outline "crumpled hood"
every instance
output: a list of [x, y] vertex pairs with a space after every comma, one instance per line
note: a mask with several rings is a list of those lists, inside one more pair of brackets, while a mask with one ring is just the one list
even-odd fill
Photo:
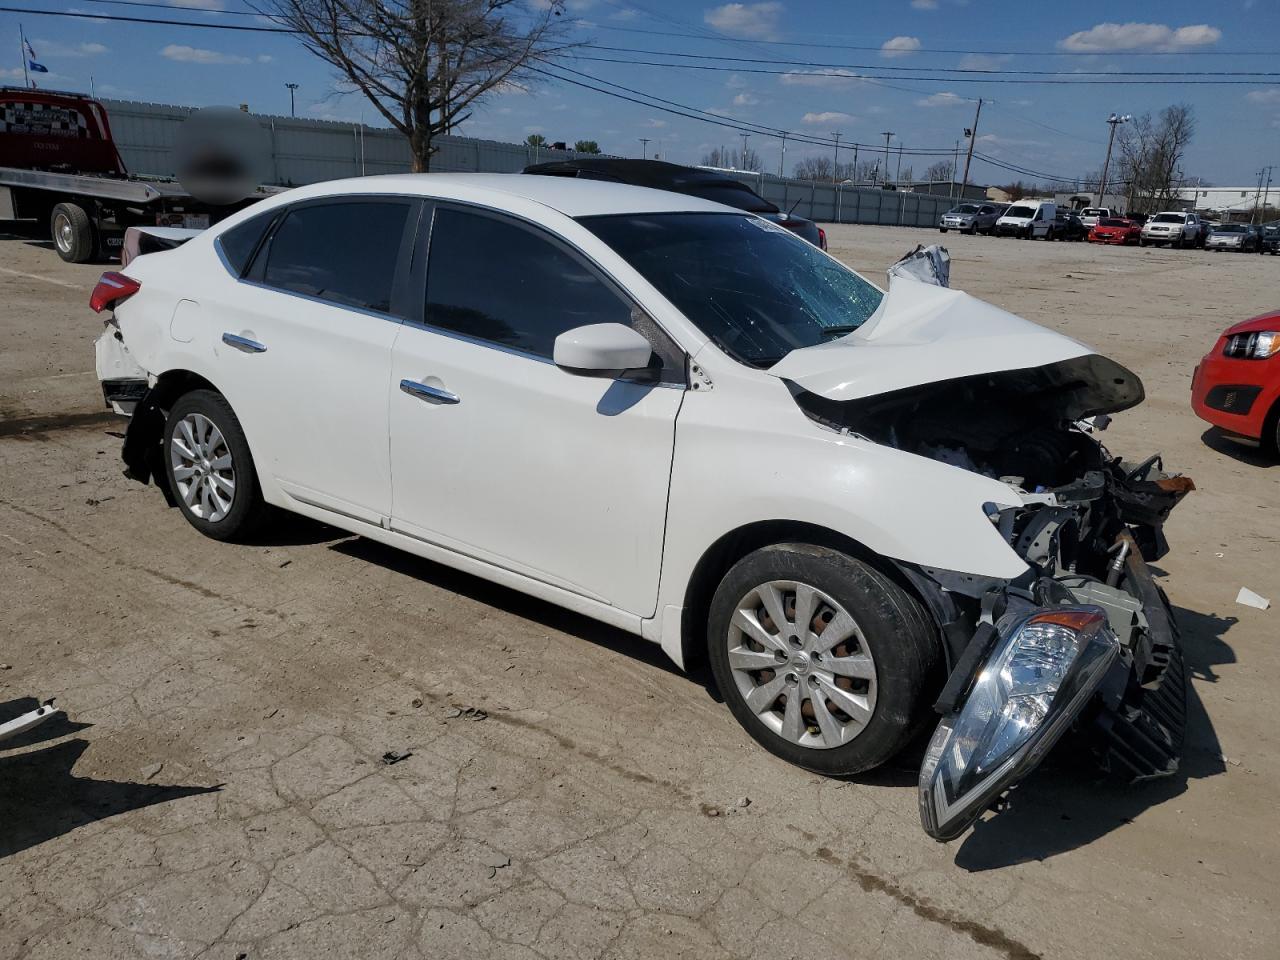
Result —
[[830, 342], [794, 350], [767, 371], [827, 399], [841, 401], [873, 396], [918, 385], [995, 372], [1038, 367], [1095, 353], [1082, 344], [962, 292], [902, 277], [894, 277], [880, 306], [858, 331]]

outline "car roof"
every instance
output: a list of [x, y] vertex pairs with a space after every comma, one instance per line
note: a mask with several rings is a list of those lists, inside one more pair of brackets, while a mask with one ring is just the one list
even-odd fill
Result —
[[513, 174], [447, 173], [426, 173], [371, 176], [324, 182], [294, 189], [278, 196], [284, 202], [332, 196], [347, 196], [355, 194], [396, 194], [500, 205], [514, 198], [533, 202], [574, 218], [601, 215], [670, 212], [703, 212], [744, 214], [742, 210], [689, 195], [613, 182], [557, 176], [529, 176]]

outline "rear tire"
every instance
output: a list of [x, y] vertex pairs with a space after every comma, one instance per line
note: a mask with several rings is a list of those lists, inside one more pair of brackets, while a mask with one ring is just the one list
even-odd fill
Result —
[[88, 262], [96, 254], [96, 244], [92, 222], [84, 209], [79, 205], [72, 203], [59, 203], [53, 207], [50, 218], [50, 232], [55, 248], [62, 259], [67, 262], [80, 263]]
[[190, 392], [179, 398], [170, 410], [165, 424], [163, 448], [164, 463], [170, 490], [184, 516], [198, 531], [215, 540], [237, 541], [246, 539], [262, 525], [267, 513], [249, 446], [236, 416], [224, 397], [214, 391], [202, 389]]
[[[731, 568], [717, 588], [710, 607], [707, 626], [709, 660], [714, 677], [731, 711], [751, 736], [773, 754], [805, 769], [831, 776], [850, 775], [879, 766], [900, 750], [928, 717], [925, 691], [941, 678], [941, 649], [929, 616], [917, 599], [874, 567], [839, 551], [807, 544], [789, 543], [765, 547], [749, 554]], [[837, 631], [840, 639], [823, 641], [826, 631]]]
[[941, 228], [940, 226], [939, 231], [940, 233], [944, 234], [948, 232], [948, 228]]

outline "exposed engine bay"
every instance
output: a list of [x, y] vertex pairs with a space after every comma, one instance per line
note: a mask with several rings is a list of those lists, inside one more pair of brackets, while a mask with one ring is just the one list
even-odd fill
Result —
[[[1039, 367], [963, 377], [854, 400], [834, 401], [790, 385], [797, 402], [807, 415], [830, 429], [1000, 480], [1018, 493], [1020, 506], [984, 505], [989, 521], [1029, 568], [1012, 582], [906, 564], [898, 564], [931, 604], [948, 649], [952, 672], [938, 703], [938, 713], [955, 715], [989, 669], [992, 652], [1014, 620], [1061, 608], [1102, 610], [1119, 651], [1069, 722], [1094, 732], [1093, 749], [1103, 767], [1133, 780], [1165, 776], [1177, 771], [1185, 722], [1185, 677], [1171, 608], [1147, 567], [1169, 550], [1161, 527], [1171, 511], [1194, 486], [1189, 478], [1166, 473], [1158, 455], [1136, 463], [1112, 455], [1097, 438], [1112, 413], [1141, 403], [1143, 392], [1139, 378], [1111, 360], [1092, 354]], [[951, 826], [940, 825], [930, 804], [949, 813], [962, 805], [957, 798], [949, 805], [936, 785], [937, 800], [926, 804], [922, 779], [922, 816], [930, 833], [942, 840], [957, 835], [982, 809], [971, 810]]]

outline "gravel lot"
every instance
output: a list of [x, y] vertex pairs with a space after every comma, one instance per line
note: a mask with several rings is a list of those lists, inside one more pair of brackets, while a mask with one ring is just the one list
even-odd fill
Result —
[[[699, 679], [680, 674], [643, 641], [469, 577], [308, 522], [285, 525], [271, 544], [232, 547], [203, 539], [155, 492], [120, 476], [118, 420], [103, 414], [90, 347], [101, 325], [85, 304], [100, 267], [68, 265], [21, 233], [0, 233], [0, 698], [57, 696], [69, 719], [0, 761], [0, 957], [376, 958], [815, 957], [1273, 957], [1280, 934], [1276, 792], [1280, 788], [1278, 610], [1255, 611], [1232, 602], [1241, 584], [1280, 602], [1278, 469], [1250, 449], [1210, 435], [1187, 406], [1192, 366], [1225, 325], [1279, 305], [1280, 258], [947, 236], [956, 286], [1092, 344], [1143, 376], [1149, 400], [1116, 420], [1106, 441], [1135, 457], [1159, 450], [1200, 486], [1167, 525], [1173, 552], [1161, 563], [1194, 671], [1188, 754], [1176, 779], [1122, 787], [1060, 762], [1029, 780], [1010, 809], [952, 845], [933, 844], [918, 828], [915, 780], [919, 749], [857, 782], [826, 781], [785, 765], [754, 746]], [[932, 230], [828, 227], [835, 254], [874, 278], [911, 245], [940, 239]]]

